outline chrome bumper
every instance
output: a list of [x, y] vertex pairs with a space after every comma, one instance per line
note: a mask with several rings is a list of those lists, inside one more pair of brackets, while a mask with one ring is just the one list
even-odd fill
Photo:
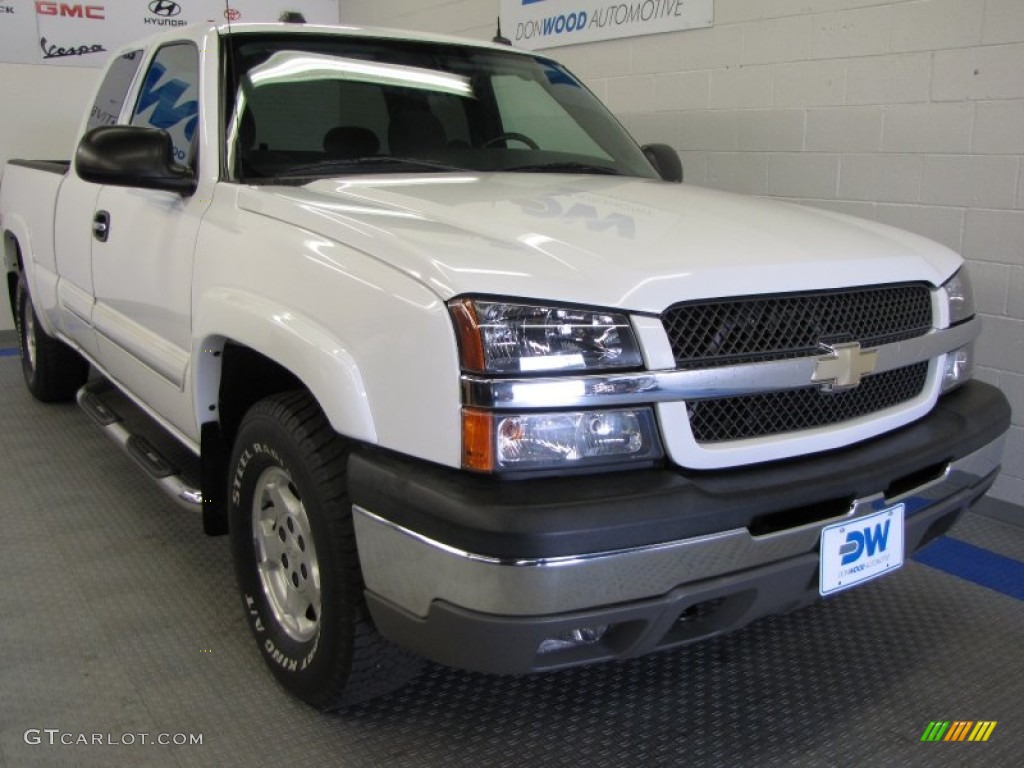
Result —
[[855, 500], [845, 515], [757, 537], [743, 528], [656, 545], [543, 559], [500, 559], [459, 550], [392, 523], [358, 505], [352, 508], [365, 585], [370, 593], [415, 617], [427, 617], [435, 600], [473, 612], [509, 617], [546, 616], [622, 604], [662, 595], [682, 585], [738, 572], [816, 552], [822, 528], [839, 520], [862, 517], [894, 503], [905, 503], [907, 520], [959, 492], [977, 486], [999, 468], [1005, 437], [999, 437], [975, 452], [948, 464], [939, 477], [890, 499], [880, 494]]

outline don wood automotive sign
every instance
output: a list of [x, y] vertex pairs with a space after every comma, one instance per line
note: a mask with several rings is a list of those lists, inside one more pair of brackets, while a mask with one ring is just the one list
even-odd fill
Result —
[[502, 33], [511, 39], [514, 45], [529, 49], [537, 49], [624, 37], [643, 35], [711, 26], [713, 22], [713, 0], [573, 0], [501, 0]]

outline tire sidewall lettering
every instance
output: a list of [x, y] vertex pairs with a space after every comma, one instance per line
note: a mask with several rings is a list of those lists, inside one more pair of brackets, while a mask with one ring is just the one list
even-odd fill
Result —
[[278, 648], [270, 638], [265, 638], [263, 645], [263, 649], [266, 656], [281, 667], [284, 671], [291, 672], [297, 671], [299, 662]]
[[268, 658], [283, 671], [292, 672], [303, 671], [313, 664], [319, 647], [320, 635], [319, 630], [311, 641], [312, 647], [305, 653], [296, 656], [292, 651], [282, 647], [285, 642], [293, 644], [295, 642], [283, 637], [277, 642], [271, 637], [267, 636], [267, 623], [263, 618], [264, 598], [247, 593], [243, 595], [247, 617], [251, 626], [254, 636], [262, 639], [258, 641], [261, 649]]
[[246, 469], [253, 455], [248, 447], [245, 448], [240, 456], [233, 474], [231, 497], [232, 504], [237, 507], [241, 505], [241, 501], [242, 483]]
[[323, 627], [319, 627], [311, 640], [301, 643], [289, 637], [276, 622], [256, 573], [255, 562], [255, 551], [252, 545], [252, 526], [251, 513], [252, 495], [256, 480], [265, 469], [274, 466], [282, 467], [296, 483], [296, 475], [280, 452], [267, 441], [253, 438], [239, 453], [231, 475], [231, 499], [235, 520], [242, 524], [246, 533], [245, 539], [249, 542], [247, 551], [240, 553], [246, 562], [246, 572], [238, 576], [243, 582], [242, 597], [248, 621], [262, 653], [273, 668], [279, 672], [294, 674], [308, 669], [315, 661]]

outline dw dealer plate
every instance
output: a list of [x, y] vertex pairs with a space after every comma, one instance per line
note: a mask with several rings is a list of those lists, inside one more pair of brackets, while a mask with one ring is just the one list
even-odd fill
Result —
[[904, 557], [904, 524], [905, 506], [901, 503], [867, 516], [827, 526], [821, 531], [819, 593], [824, 596], [856, 585], [901, 567]]

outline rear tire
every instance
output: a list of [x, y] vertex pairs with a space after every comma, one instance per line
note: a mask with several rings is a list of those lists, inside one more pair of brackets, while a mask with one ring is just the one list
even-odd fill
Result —
[[17, 327], [23, 374], [28, 389], [35, 398], [43, 402], [59, 402], [72, 399], [79, 388], [86, 383], [89, 373], [89, 364], [72, 349], [59, 340], [47, 335], [40, 325], [32, 303], [24, 273], [20, 273], [17, 281], [15, 308], [15, 319]]
[[417, 675], [423, 662], [384, 639], [374, 627], [363, 596], [363, 585], [346, 486], [348, 445], [330, 426], [315, 400], [305, 391], [271, 396], [251, 407], [241, 423], [231, 459], [228, 490], [230, 534], [236, 573], [246, 616], [264, 659], [282, 685], [300, 699], [319, 709], [334, 709], [369, 700], [397, 689]]

